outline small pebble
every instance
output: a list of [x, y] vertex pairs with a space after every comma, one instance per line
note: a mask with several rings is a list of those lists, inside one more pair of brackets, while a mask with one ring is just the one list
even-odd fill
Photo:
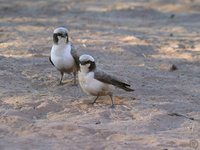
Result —
[[170, 17], [172, 20], [175, 16], [175, 14], [171, 14]]
[[101, 124], [101, 121], [98, 121], [94, 124]]
[[179, 48], [184, 49], [186, 48], [184, 44], [179, 44]]
[[170, 68], [170, 71], [174, 71], [178, 69], [177, 66], [173, 64]]

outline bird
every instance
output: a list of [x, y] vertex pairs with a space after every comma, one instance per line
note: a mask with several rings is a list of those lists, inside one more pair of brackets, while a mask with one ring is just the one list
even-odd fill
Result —
[[89, 95], [96, 96], [96, 97], [92, 103], [90, 104], [94, 104], [99, 97], [100, 96], [104, 96], [108, 95], [110, 97], [111, 101], [111, 108], [114, 108], [113, 95], [114, 86], [115, 87], [117, 87], [129, 92], [133, 91], [135, 90], [130, 87], [132, 86], [128, 84], [121, 81], [116, 77], [105, 72], [100, 70], [97, 70], [96, 64], [94, 59], [91, 55], [85, 54], [84, 54], [79, 57], [79, 61], [80, 69], [78, 72], [78, 78], [80, 86], [85, 93]]
[[69, 33], [67, 28], [61, 27], [57, 27], [53, 32], [53, 46], [52, 46], [50, 55], [49, 60], [54, 67], [59, 71], [60, 71], [61, 76], [59, 84], [60, 85], [64, 84], [62, 82], [64, 73], [69, 73], [67, 74], [73, 73], [74, 79], [74, 85], [76, 85], [76, 76], [79, 69], [79, 56], [75, 50], [73, 45], [72, 44], [69, 40]]

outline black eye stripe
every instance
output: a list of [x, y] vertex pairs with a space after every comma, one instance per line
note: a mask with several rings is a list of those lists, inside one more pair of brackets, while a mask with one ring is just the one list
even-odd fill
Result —
[[58, 33], [55, 35], [63, 37], [68, 36], [68, 34], [66, 33]]
[[85, 65], [91, 63], [91, 61], [80, 61], [81, 66], [82, 65]]
[[61, 36], [63, 34], [59, 33], [58, 32], [57, 36]]

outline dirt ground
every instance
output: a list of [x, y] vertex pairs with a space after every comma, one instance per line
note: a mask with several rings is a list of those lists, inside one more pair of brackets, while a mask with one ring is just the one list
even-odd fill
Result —
[[[0, 150], [67, 150], [93, 149], [98, 150], [127, 149], [134, 150], [195, 150], [200, 149], [200, 33], [200, 0], [78, 0], [0, 0], [0, 121]], [[98, 68], [121, 78], [130, 83], [135, 90], [134, 92], [128, 92], [118, 89], [114, 90], [116, 108], [111, 110], [109, 97], [101, 97], [94, 106], [89, 104], [94, 98], [83, 93], [79, 86], [72, 86], [72, 75], [65, 75], [64, 79], [66, 83], [62, 86], [58, 86], [60, 75], [48, 60], [52, 44], [52, 33], [55, 28], [60, 26], [68, 27], [70, 34], [70, 39], [74, 44], [79, 54], [91, 54], [96, 60]]]

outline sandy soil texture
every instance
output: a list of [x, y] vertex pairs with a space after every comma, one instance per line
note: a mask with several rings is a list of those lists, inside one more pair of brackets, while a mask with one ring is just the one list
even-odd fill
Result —
[[[73, 150], [85, 149], [90, 150], [114, 150], [127, 149], [134, 150], [189, 150], [200, 149], [200, 28], [200, 0], [78, 0], [0, 0], [0, 150], [64, 150], [68, 149]], [[91, 54], [96, 59], [98, 67], [125, 80], [132, 85], [136, 91], [129, 93], [119, 89], [114, 90], [116, 109], [110, 109], [110, 97], [101, 97], [94, 106], [88, 104], [95, 98], [83, 93], [80, 88], [72, 85], [73, 75], [65, 75], [64, 80], [66, 84], [62, 86], [57, 86], [60, 76], [59, 72], [49, 63], [48, 58], [52, 44], [52, 31], [59, 26], [66, 26], [70, 32], [70, 39], [80, 54]]]

